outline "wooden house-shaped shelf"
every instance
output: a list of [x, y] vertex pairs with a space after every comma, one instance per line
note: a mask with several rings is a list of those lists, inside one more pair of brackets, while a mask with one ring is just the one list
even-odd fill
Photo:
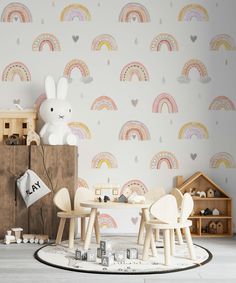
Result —
[[26, 140], [28, 131], [30, 130], [35, 131], [36, 123], [36, 117], [37, 115], [35, 111], [30, 109], [29, 110], [25, 109], [27, 110], [0, 110], [0, 144], [4, 144], [4, 141], [9, 137], [13, 135], [19, 137], [21, 141], [21, 144], [24, 144]]
[[[229, 237], [233, 235], [232, 210], [232, 200], [227, 193], [209, 178], [201, 172], [197, 172], [184, 182], [183, 176], [177, 176], [176, 186], [183, 194], [187, 192], [191, 193], [194, 201], [194, 210], [190, 218], [193, 223], [191, 230], [192, 236], [205, 237]], [[219, 211], [219, 215], [216, 213], [211, 214], [212, 210]], [[201, 193], [201, 197], [195, 193], [199, 191], [206, 193]], [[203, 213], [207, 208], [210, 213], [203, 214]], [[211, 227], [218, 227], [218, 229], [211, 229]]]

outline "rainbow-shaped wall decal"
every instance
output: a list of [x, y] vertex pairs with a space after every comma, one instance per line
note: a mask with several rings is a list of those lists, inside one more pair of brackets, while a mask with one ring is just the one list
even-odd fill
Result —
[[143, 64], [139, 62], [130, 62], [130, 63], [124, 66], [121, 72], [120, 77], [120, 81], [131, 81], [135, 75], [137, 77], [139, 81], [149, 81], [149, 75], [147, 70]]
[[154, 38], [153, 39], [150, 45], [150, 50], [153, 51], [161, 51], [161, 48], [163, 45], [166, 46], [168, 51], [178, 51], [179, 49], [177, 41], [171, 34], [165, 33], [161, 33]]
[[89, 129], [85, 124], [78, 122], [71, 122], [67, 125], [71, 128], [72, 133], [78, 137], [78, 138], [83, 140], [86, 139], [91, 139], [91, 134]]
[[107, 110], [116, 111], [117, 109], [117, 107], [115, 103], [110, 97], [105, 96], [101, 96], [97, 98], [96, 98], [94, 102], [92, 103], [91, 110], [98, 110], [96, 111]]
[[72, 80], [71, 76], [71, 72], [75, 69], [79, 69], [80, 72], [82, 76], [81, 79], [82, 82], [86, 83], [90, 83], [93, 79], [90, 75], [90, 73], [88, 67], [84, 61], [76, 59], [74, 59], [67, 63], [67, 64], [65, 67], [63, 75], [69, 79], [70, 80]]
[[210, 50], [215, 51], [219, 51], [221, 47], [228, 51], [236, 50], [235, 42], [233, 38], [230, 35], [226, 34], [219, 34], [212, 38], [210, 42]]
[[58, 40], [55, 35], [48, 33], [43, 33], [36, 37], [37, 38], [33, 41], [32, 48], [33, 51], [42, 51], [45, 45], [47, 45], [48, 46], [50, 51], [59, 51], [61, 50], [59, 41]]
[[191, 122], [184, 124], [181, 128], [179, 132], [178, 138], [181, 139], [190, 139], [194, 136], [196, 136], [198, 140], [199, 139], [208, 139], [209, 136], [207, 128], [202, 124], [198, 122]]
[[195, 19], [198, 21], [208, 21], [209, 19], [208, 13], [206, 9], [202, 6], [198, 4], [189, 4], [182, 8], [179, 14], [178, 19], [180, 21], [192, 21], [190, 20]]
[[143, 23], [150, 22], [150, 16], [148, 11], [142, 4], [138, 3], [127, 3], [122, 9], [119, 15], [119, 21], [122, 22], [134, 22]]
[[39, 96], [37, 98], [34, 103], [34, 108], [36, 112], [38, 112], [43, 101], [46, 100], [46, 94], [42, 93], [44, 94], [42, 94]]
[[113, 154], [112, 154], [108, 152], [100, 152], [93, 158], [91, 167], [94, 168], [99, 169], [104, 164], [106, 164], [107, 168], [110, 169], [117, 168], [117, 161]]
[[176, 113], [178, 112], [178, 108], [174, 98], [170, 95], [166, 93], [162, 93], [156, 97], [153, 103], [152, 110], [153, 113], [162, 113], [163, 109], [163, 106], [166, 105], [169, 113]]
[[114, 229], [118, 228], [116, 221], [114, 219], [111, 215], [107, 214], [99, 214], [98, 217], [99, 227], [102, 229], [108, 229], [112, 228]]
[[26, 65], [21, 62], [14, 62], [6, 66], [2, 74], [2, 81], [14, 81], [15, 76], [17, 75], [19, 76], [21, 81], [31, 81], [31, 75], [28, 68], [27, 69]]
[[113, 51], [118, 49], [117, 46], [117, 44], [115, 38], [109, 34], [102, 34], [100, 35], [99, 35], [95, 38], [94, 39], [92, 43], [91, 49], [95, 51], [100, 51], [104, 45], [108, 51]]
[[89, 189], [88, 183], [83, 179], [79, 177], [78, 179], [78, 183], [77, 184], [78, 188], [85, 188]]
[[130, 191], [135, 192], [139, 195], [144, 195], [147, 191], [148, 193], [148, 190], [144, 183], [142, 181], [138, 180], [131, 180], [129, 181], [123, 185], [122, 189], [121, 190], [120, 194], [122, 194], [127, 193], [125, 192], [132, 190]]
[[158, 153], [152, 158], [152, 159], [150, 163], [150, 168], [153, 169], [160, 169], [162, 165], [162, 163], [165, 163], [167, 165], [168, 169], [177, 169], [179, 168], [178, 161], [174, 155], [173, 153], [166, 151], [162, 151]]
[[2, 15], [1, 13], [1, 21], [4, 22], [16, 22], [27, 23], [32, 22], [32, 18], [30, 10], [23, 4], [22, 3], [14, 2], [9, 4], [3, 9]]
[[194, 59], [190, 59], [192, 60], [187, 61], [184, 66], [182, 70], [181, 76], [177, 80], [181, 83], [189, 83], [191, 80], [189, 76], [191, 69], [196, 69], [198, 72], [200, 76], [199, 79], [200, 82], [204, 83], [208, 83], [211, 79], [208, 75], [206, 67], [200, 60]]
[[91, 20], [91, 16], [89, 10], [84, 6], [80, 4], [73, 4], [66, 6], [61, 13], [60, 17], [60, 21], [71, 21], [75, 20], [84, 21], [89, 21]]
[[226, 152], [219, 152], [212, 156], [210, 160], [210, 168], [218, 168], [222, 165], [226, 168], [236, 168], [236, 165], [234, 159], [232, 155]]
[[221, 110], [230, 111], [234, 111], [235, 109], [234, 103], [227, 97], [225, 96], [219, 96], [215, 98], [211, 103], [209, 107], [209, 110]]
[[137, 140], [141, 141], [150, 140], [150, 134], [148, 128], [143, 123], [139, 121], [131, 120], [132, 121], [127, 121], [122, 127], [119, 134], [119, 139], [122, 140]]

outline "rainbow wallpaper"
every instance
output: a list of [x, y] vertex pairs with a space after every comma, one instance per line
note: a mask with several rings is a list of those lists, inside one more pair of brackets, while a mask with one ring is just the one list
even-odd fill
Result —
[[[216, 182], [230, 195], [235, 195], [236, 173], [236, 34], [235, 20], [236, 0], [193, 1], [189, 0], [117, 0], [113, 1], [103, 0], [94, 1], [52, 0], [31, 1], [27, 0], [1, 0], [0, 5], [1, 54], [0, 67], [0, 108], [15, 108], [14, 101], [19, 101], [22, 108], [34, 108], [38, 111], [45, 98], [44, 79], [50, 73], [56, 80], [63, 75], [69, 80], [68, 99], [73, 107], [73, 116], [69, 126], [77, 139], [79, 152], [78, 165], [78, 188], [88, 188], [93, 190], [96, 184], [109, 182], [118, 185], [122, 194], [129, 190], [144, 195], [149, 191], [164, 187], [167, 193], [173, 188], [175, 176], [182, 175], [187, 178], [197, 171], [202, 171]], [[99, 223], [102, 230], [112, 232], [132, 233], [137, 232], [139, 225], [139, 211], [109, 211], [100, 212]], [[43, 125], [39, 118], [38, 129]]]

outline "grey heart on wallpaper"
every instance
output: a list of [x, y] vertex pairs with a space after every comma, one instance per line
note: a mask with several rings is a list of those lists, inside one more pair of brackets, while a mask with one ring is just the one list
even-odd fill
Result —
[[138, 156], [135, 156], [134, 160], [136, 164], [137, 162], [138, 164]]
[[220, 124], [218, 123], [220, 122], [216, 121], [216, 125]]
[[75, 43], [78, 41], [79, 37], [78, 35], [73, 35], [72, 38]]
[[131, 102], [134, 107], [136, 107], [138, 103], [138, 99], [132, 99]]
[[99, 7], [102, 5], [99, 3], [96, 5]]
[[20, 104], [20, 99], [14, 99], [13, 102], [13, 104]]
[[191, 153], [190, 155], [192, 160], [195, 160], [197, 158], [197, 154], [195, 153]]
[[192, 42], [195, 42], [197, 40], [197, 36], [195, 35], [191, 35], [190, 38]]
[[99, 125], [102, 123], [99, 121], [96, 123]]
[[173, 2], [171, 0], [170, 5], [171, 8], [173, 6]]
[[131, 220], [134, 225], [136, 225], [138, 221], [138, 217], [132, 217]]

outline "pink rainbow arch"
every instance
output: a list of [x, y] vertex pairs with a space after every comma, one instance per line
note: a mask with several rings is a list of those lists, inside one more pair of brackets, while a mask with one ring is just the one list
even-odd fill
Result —
[[162, 93], [156, 97], [153, 103], [152, 110], [153, 113], [161, 113], [163, 110], [163, 106], [166, 105], [167, 105], [168, 111], [170, 113], [176, 113], [178, 112], [178, 108], [175, 100], [172, 96], [166, 93]]
[[152, 40], [150, 47], [150, 50], [153, 51], [161, 51], [161, 47], [164, 45], [167, 47], [168, 51], [177, 51], [179, 50], [177, 41], [176, 40], [171, 34], [166, 33], [162, 33], [158, 35]]

